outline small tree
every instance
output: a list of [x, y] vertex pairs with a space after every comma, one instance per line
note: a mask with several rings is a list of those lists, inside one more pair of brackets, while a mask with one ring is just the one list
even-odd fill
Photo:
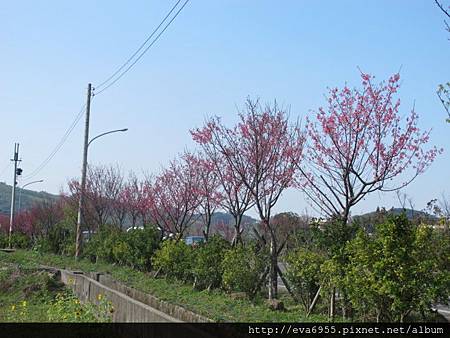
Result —
[[[440, 237], [438, 233], [427, 225], [413, 226], [404, 215], [391, 217], [387, 222], [377, 226], [375, 236], [369, 236], [361, 230], [347, 248], [350, 256], [350, 261], [346, 277], [343, 281], [347, 288], [350, 300], [355, 308], [365, 320], [388, 321], [398, 321], [403, 322], [410, 312], [414, 310], [424, 314], [430, 310], [433, 303], [438, 301], [447, 300], [450, 292], [448, 265], [448, 255], [428, 250], [432, 247], [448, 246], [448, 238]], [[447, 262], [447, 266], [443, 265], [443, 261]]]
[[306, 313], [310, 309], [313, 299], [319, 287], [321, 279], [321, 265], [325, 262], [326, 256], [318, 250], [314, 251], [309, 249], [302, 248], [298, 248], [289, 253], [286, 258], [287, 268], [287, 277], [290, 282], [296, 294], [298, 294]]
[[[430, 131], [421, 132], [417, 126], [418, 116], [413, 109], [403, 124], [399, 116], [400, 101], [393, 99], [398, 90], [400, 76], [396, 74], [389, 78], [388, 83], [382, 82], [379, 86], [372, 84], [373, 76], [362, 74], [362, 90], [345, 88], [341, 90], [335, 88], [330, 90], [327, 109], [320, 108], [314, 121], [308, 118], [306, 127], [311, 142], [308, 147], [307, 158], [299, 167], [301, 182], [300, 186], [310, 201], [318, 210], [327, 215], [340, 217], [344, 223], [348, 221], [351, 209], [367, 195], [376, 191], [393, 191], [403, 188], [424, 172], [442, 150], [433, 147], [427, 150], [425, 146], [429, 139]], [[393, 180], [404, 176], [403, 182], [395, 184]]]
[[248, 99], [246, 103], [246, 110], [240, 113], [240, 122], [232, 129], [224, 127], [218, 119], [209, 122], [201, 133], [194, 134], [198, 142], [211, 153], [219, 153], [231, 171], [232, 176], [240, 181], [249, 192], [270, 239], [270, 278], [269, 295], [270, 299], [277, 297], [277, 275], [279, 271], [277, 264], [280, 246], [275, 230], [270, 221], [272, 211], [283, 191], [292, 184], [296, 168], [300, 163], [303, 147], [304, 138], [298, 127], [290, 125], [286, 113], [278, 107], [276, 103], [263, 107], [257, 102]]
[[201, 146], [206, 157], [212, 165], [220, 186], [221, 200], [220, 206], [234, 217], [234, 222], [233, 226], [235, 231], [232, 241], [233, 246], [240, 243], [243, 231], [242, 224], [242, 220], [245, 212], [251, 208], [254, 204], [250, 190], [243, 182], [241, 178], [236, 172], [231, 164], [229, 159], [230, 155], [225, 149], [229, 131], [221, 122], [217, 117], [208, 120], [203, 127], [191, 131], [192, 139]]
[[196, 168], [199, 179], [199, 190], [201, 197], [199, 208], [203, 224], [202, 232], [206, 241], [208, 241], [212, 219], [212, 217], [215, 211], [221, 203], [223, 199], [223, 197], [219, 190], [220, 184], [218, 175], [214, 168], [214, 164], [203, 154], [198, 154], [192, 157], [193, 164]]
[[164, 169], [160, 175], [147, 185], [147, 198], [146, 203], [151, 215], [152, 219], [163, 231], [176, 236], [177, 241], [181, 239], [187, 228], [194, 224], [198, 217], [197, 211], [201, 201], [200, 181], [195, 161], [191, 153], [185, 153], [179, 158], [171, 162], [168, 168]]

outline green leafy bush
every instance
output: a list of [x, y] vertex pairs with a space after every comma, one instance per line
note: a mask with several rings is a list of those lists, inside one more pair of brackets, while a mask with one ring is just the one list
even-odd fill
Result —
[[193, 279], [193, 265], [194, 251], [193, 247], [187, 245], [182, 241], [177, 242], [174, 240], [165, 240], [162, 244], [160, 249], [156, 251], [152, 259], [153, 266], [168, 277], [171, 278], [175, 278], [182, 281], [188, 281]]
[[320, 252], [309, 250], [305, 248], [299, 248], [289, 253], [286, 257], [287, 268], [286, 275], [293, 289], [300, 298], [306, 311], [309, 309], [313, 298], [319, 287], [321, 276], [321, 266], [324, 262], [326, 258], [324, 254]]
[[258, 285], [267, 265], [268, 258], [267, 253], [260, 251], [253, 245], [239, 245], [225, 252], [224, 258], [222, 264], [223, 273], [222, 280], [222, 285], [227, 291], [244, 292], [250, 297], [252, 297], [256, 294]]
[[230, 243], [218, 235], [215, 235], [210, 237], [208, 241], [195, 248], [194, 253], [194, 260], [193, 273], [195, 280], [196, 287], [200, 289], [220, 287], [222, 280], [223, 268], [222, 263], [225, 252], [230, 249]]
[[39, 236], [41, 237], [37, 237], [34, 242], [32, 247], [34, 251], [41, 253], [51, 253], [52, 251], [52, 246], [50, 241], [47, 237]]
[[403, 321], [413, 310], [422, 313], [424, 321], [426, 312], [430, 311], [432, 304], [440, 300], [447, 300], [450, 295], [450, 274], [447, 268], [449, 260], [448, 252], [443, 256], [439, 254], [439, 250], [430, 250], [430, 248], [447, 246], [448, 238], [442, 237], [437, 231], [426, 225], [415, 226], [403, 215], [391, 217], [384, 223], [377, 225], [375, 235], [370, 236], [361, 231], [353, 241], [349, 244], [347, 249], [350, 256], [350, 261], [346, 277], [344, 281], [352, 304], [359, 313], [365, 320], [388, 321]]
[[76, 224], [75, 220], [69, 217], [67, 217], [49, 229], [48, 238], [49, 244], [46, 248], [50, 247], [51, 252], [58, 254], [69, 256], [73, 256], [75, 252], [75, 238]]
[[143, 229], [136, 229], [126, 232], [114, 226], [104, 225], [99, 231], [92, 236], [86, 244], [84, 250], [84, 255], [92, 261], [103, 260], [108, 262], [115, 263], [122, 265], [127, 265], [140, 270], [147, 271], [151, 271], [151, 257], [159, 245], [159, 234], [155, 227], [147, 226]]
[[[30, 237], [22, 233], [18, 232], [12, 232], [11, 237], [11, 246], [12, 248], [21, 249], [27, 249], [31, 247], [32, 243]], [[0, 236], [0, 248], [7, 248], [9, 245], [9, 234], [7, 233], [1, 233]]]
[[129, 250], [126, 254], [127, 259], [126, 264], [134, 268], [144, 271], [150, 271], [152, 268], [151, 260], [153, 255], [158, 248], [160, 243], [160, 235], [158, 230], [153, 226], [145, 226], [144, 229], [133, 229], [126, 233], [125, 241], [126, 241]]

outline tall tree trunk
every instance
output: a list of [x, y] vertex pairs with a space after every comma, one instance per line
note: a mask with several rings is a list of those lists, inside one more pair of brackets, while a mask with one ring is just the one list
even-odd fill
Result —
[[206, 242], [208, 241], [209, 237], [210, 228], [211, 224], [211, 216], [207, 216], [206, 218], [205, 227], [202, 232]]
[[271, 236], [270, 245], [270, 270], [269, 291], [269, 299], [275, 299], [277, 298], [278, 284], [277, 276], [278, 276], [277, 272], [278, 262], [278, 254], [276, 246], [276, 242], [274, 236]]
[[329, 318], [332, 322], [334, 321], [335, 311], [335, 292], [336, 292], [335, 288], [332, 288], [330, 300]]
[[232, 245], [233, 247], [237, 245], [242, 241], [241, 237], [242, 231], [240, 227], [242, 218], [242, 215], [237, 215], [239, 216], [235, 216], [235, 223], [234, 228], [235, 226], [235, 232], [234, 237], [232, 241]]

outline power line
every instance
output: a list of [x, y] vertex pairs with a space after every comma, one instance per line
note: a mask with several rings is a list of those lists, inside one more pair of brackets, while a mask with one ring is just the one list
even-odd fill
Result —
[[86, 104], [84, 104], [67, 130], [59, 142], [55, 147], [53, 150], [45, 160], [34, 170], [28, 175], [23, 179], [29, 179], [37, 175], [52, 159], [56, 154], [62, 147], [70, 135], [73, 130], [76, 126], [83, 115], [83, 114], [85, 110]]
[[0, 171], [0, 176], [2, 176], [9, 167], [11, 163], [9, 161], [4, 168]]
[[[190, 0], [186, 0], [170, 20], [153, 40], [138, 56], [130, 65], [130, 63], [152, 38], [160, 28], [166, 21], [177, 7], [182, 0], [178, 0], [168, 13], [150, 35], [122, 66], [117, 69], [114, 73], [96, 87], [99, 88], [106, 86], [94, 95], [99, 95], [113, 85], [125, 75], [146, 53], [156, 42], [167, 29], [187, 4]], [[72, 123], [59, 142], [46, 159], [34, 170], [23, 179], [29, 179], [37, 175], [52, 159], [62, 147], [81, 118], [84, 112], [85, 112], [86, 104], [84, 104]], [[128, 65], [128, 66], [124, 71], [123, 69]], [[110, 83], [106, 85], [109, 81]]]
[[109, 77], [101, 83], [95, 87], [99, 89], [103, 86], [118, 74], [125, 66], [129, 64], [136, 55], [144, 48], [148, 41], [152, 38], [167, 19], [175, 9], [181, 1], [182, 0], [178, 0], [164, 18], [143, 43], [141, 45], [127, 60], [124, 64], [120, 67]]
[[[189, 1], [190, 0], [186, 0], [171, 19], [164, 27], [160, 32], [153, 40], [136, 59], [109, 84], [101, 90], [94, 95], [100, 94], [109, 88], [113, 85], [119, 80], [137, 63], [156, 42], [180, 13]], [[101, 83], [102, 86], [120, 72], [143, 47], [142, 45], [139, 50], [133, 54], [133, 55], [121, 68], [109, 78]], [[169, 13], [155, 30], [152, 34], [153, 35], [165, 21], [170, 14], [179, 3], [179, 0]], [[145, 41], [144, 45], [150, 40], [151, 36]]]

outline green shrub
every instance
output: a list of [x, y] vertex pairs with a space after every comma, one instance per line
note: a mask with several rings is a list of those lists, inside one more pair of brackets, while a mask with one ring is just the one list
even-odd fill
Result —
[[267, 253], [261, 251], [257, 251], [256, 247], [252, 245], [239, 245], [225, 252], [224, 258], [222, 264], [223, 273], [222, 280], [222, 285], [227, 291], [244, 292], [250, 297], [252, 297], [256, 294], [261, 276], [264, 272], [267, 265], [268, 258]]
[[86, 242], [83, 248], [83, 255], [93, 261], [101, 260], [112, 263], [116, 262], [118, 258], [120, 261], [122, 254], [123, 250], [115, 249], [115, 247], [120, 239], [120, 237], [125, 235], [119, 228], [108, 225], [104, 225], [99, 228], [98, 232], [93, 234], [91, 238]]
[[42, 253], [48, 253], [52, 252], [52, 246], [50, 240], [47, 238], [42, 236], [36, 238], [33, 244], [33, 250]]
[[319, 252], [303, 248], [298, 248], [286, 256], [287, 269], [286, 274], [289, 281], [293, 289], [299, 296], [306, 311], [309, 309], [313, 298], [318, 289], [321, 278], [321, 266], [324, 262], [326, 258], [325, 255]]
[[[11, 246], [12, 248], [21, 249], [26, 249], [30, 248], [32, 243], [30, 237], [22, 233], [18, 232], [12, 232], [11, 237]], [[1, 233], [0, 236], [0, 248], [7, 248], [9, 245], [9, 234], [7, 233]]]
[[211, 287], [216, 288], [221, 286], [223, 271], [222, 263], [225, 252], [230, 248], [230, 243], [221, 237], [222, 236], [215, 235], [210, 237], [208, 241], [195, 248], [194, 252], [195, 254], [194, 260], [193, 273], [196, 283], [196, 287], [200, 289], [211, 288]]
[[114, 226], [108, 225], [103, 225], [99, 231], [92, 236], [86, 244], [82, 254], [92, 261], [103, 260], [112, 263], [116, 263], [122, 265], [127, 265], [143, 271], [151, 271], [151, 258], [153, 254], [158, 247], [159, 243], [159, 234], [155, 227], [147, 226], [143, 229], [136, 229], [126, 232]]
[[144, 271], [150, 271], [152, 268], [151, 260], [153, 255], [159, 246], [160, 238], [159, 231], [153, 226], [145, 226], [144, 229], [133, 229], [126, 233], [126, 240], [129, 250], [126, 255], [127, 259], [126, 264], [134, 268]]
[[193, 271], [192, 273], [193, 265], [194, 251], [192, 247], [185, 244], [184, 241], [166, 240], [162, 244], [160, 249], [156, 251], [152, 259], [152, 261], [154, 268], [159, 270], [169, 278], [175, 278], [182, 281], [193, 280]]
[[65, 219], [57, 224], [49, 230], [48, 238], [49, 242], [49, 246], [53, 253], [62, 255], [73, 256], [75, 252], [75, 235], [76, 225], [69, 220]]
[[[350, 259], [346, 277], [344, 281], [351, 303], [363, 319], [381, 321], [404, 321], [413, 310], [422, 313], [424, 321], [426, 312], [430, 311], [433, 303], [447, 300], [450, 295], [450, 274], [445, 267], [449, 262], [448, 251], [443, 257], [439, 253], [438, 248], [447, 246], [444, 238], [440, 236], [439, 232], [426, 225], [415, 226], [403, 215], [389, 217], [387, 221], [376, 226], [376, 232], [372, 237], [360, 231], [355, 239], [351, 241], [347, 247]], [[441, 264], [445, 260], [447, 264]]]

